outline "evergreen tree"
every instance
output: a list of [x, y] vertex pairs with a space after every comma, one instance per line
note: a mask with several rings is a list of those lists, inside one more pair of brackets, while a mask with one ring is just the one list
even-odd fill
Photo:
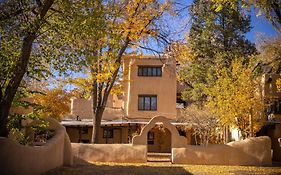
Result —
[[183, 93], [183, 98], [187, 101], [193, 102], [200, 106], [202, 106], [207, 97], [204, 92], [204, 88], [212, 86], [216, 79], [216, 70], [219, 69], [230, 67], [232, 61], [237, 58], [241, 57], [245, 58], [244, 62], [247, 63], [250, 55], [256, 53], [255, 46], [245, 38], [245, 34], [251, 30], [250, 21], [250, 17], [241, 13], [241, 11], [233, 10], [230, 5], [225, 5], [221, 10], [217, 12], [212, 3], [207, 0], [194, 0], [189, 10], [192, 20], [192, 24], [188, 38], [188, 47], [191, 53], [188, 63], [181, 66], [179, 73], [180, 80], [184, 82], [187, 86], [187, 88]]

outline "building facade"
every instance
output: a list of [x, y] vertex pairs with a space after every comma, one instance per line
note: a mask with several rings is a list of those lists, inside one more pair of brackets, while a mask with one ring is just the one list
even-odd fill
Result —
[[[153, 57], [145, 56], [147, 57], [128, 56], [123, 59], [123, 95], [111, 95], [108, 101], [102, 120], [99, 139], [100, 143], [131, 143], [133, 136], [140, 133], [142, 127], [146, 125], [152, 117], [159, 115], [164, 116], [170, 120], [172, 124], [179, 126], [183, 124], [177, 122], [178, 111], [177, 106], [177, 97], [180, 93], [176, 78], [176, 64], [175, 60], [164, 58]], [[72, 142], [90, 142], [92, 131], [92, 120], [93, 114], [91, 108], [93, 101], [84, 99], [72, 99], [71, 109], [72, 112], [68, 119], [64, 119], [62, 123], [66, 128]], [[171, 133], [159, 123], [149, 132], [147, 137], [148, 151], [155, 152], [171, 152]], [[191, 132], [185, 132], [179, 129], [180, 134], [186, 136], [188, 143], [192, 142]]]
[[277, 85], [277, 81], [281, 81], [281, 76], [278, 74], [264, 74], [261, 79], [262, 91], [263, 100], [264, 100], [265, 109], [264, 114], [265, 112], [265, 119], [266, 123], [263, 127], [257, 134], [257, 136], [269, 136], [271, 139], [271, 147], [273, 151], [272, 158], [273, 161], [281, 161], [281, 107], [281, 92], [278, 88]]
[[[185, 106], [180, 99], [181, 92], [184, 88], [177, 82], [176, 75], [176, 61], [167, 59], [155, 57], [144, 57], [128, 56], [123, 59], [123, 93], [120, 95], [111, 95], [108, 100], [106, 108], [104, 112], [100, 129], [99, 142], [108, 144], [123, 143], [131, 143], [133, 136], [139, 134], [141, 130], [149, 121], [153, 116], [163, 116], [169, 119], [171, 123], [177, 127], [180, 134], [186, 137], [188, 145], [195, 143], [191, 130], [181, 130], [185, 124], [176, 122], [180, 115], [179, 108]], [[281, 136], [281, 92], [277, 91], [276, 82], [280, 75], [270, 74], [262, 75], [260, 90], [264, 99], [265, 109], [265, 115], [267, 123], [257, 135], [266, 135], [270, 136], [272, 141], [273, 155], [274, 160], [281, 161], [280, 158], [281, 149], [278, 140]], [[93, 115], [91, 107], [92, 103], [91, 99], [72, 99], [71, 108], [71, 115], [66, 118], [61, 122], [66, 128], [72, 142], [80, 142], [89, 143], [92, 135], [92, 119]], [[171, 152], [171, 133], [159, 123], [148, 133], [147, 138], [148, 152]], [[240, 139], [238, 130], [236, 136], [232, 136], [232, 139]]]

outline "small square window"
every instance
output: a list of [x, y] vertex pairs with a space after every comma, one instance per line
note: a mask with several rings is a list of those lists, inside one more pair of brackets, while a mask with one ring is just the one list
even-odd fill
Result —
[[138, 66], [138, 76], [152, 76], [150, 77], [158, 76], [162, 76], [162, 66]]
[[88, 128], [86, 127], [82, 127], [81, 130], [81, 134], [88, 134]]
[[113, 138], [113, 129], [109, 128], [104, 128], [103, 131], [103, 138]]
[[155, 95], [139, 95], [138, 98], [138, 110], [153, 111], [157, 111], [157, 96]]

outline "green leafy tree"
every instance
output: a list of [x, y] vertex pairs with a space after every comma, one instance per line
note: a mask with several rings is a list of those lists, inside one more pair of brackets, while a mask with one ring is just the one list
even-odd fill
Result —
[[183, 94], [185, 100], [195, 103], [200, 106], [202, 106], [206, 100], [207, 96], [204, 90], [207, 87], [211, 87], [216, 80], [216, 70], [221, 69], [225, 67], [229, 67], [233, 59], [237, 57], [245, 56], [245, 63], [249, 61], [247, 56], [256, 53], [255, 46], [245, 38], [245, 34], [251, 29], [250, 24], [250, 18], [237, 11], [232, 9], [230, 5], [225, 5], [218, 13], [215, 9], [210, 1], [206, 0], [195, 0], [191, 6], [190, 11], [192, 22], [191, 28], [187, 38], [187, 45], [185, 49], [189, 52], [187, 55], [188, 59], [181, 65], [178, 73], [179, 77], [179, 80], [186, 84], [187, 87]]
[[[95, 13], [90, 13], [87, 9], [94, 12], [97, 7], [87, 1], [63, 1], [45, 0], [29, 1], [31, 0], [17, 1], [8, 0], [0, 3], [0, 84], [1, 89], [0, 94], [0, 136], [7, 136], [7, 120], [11, 105], [17, 92], [21, 89], [27, 88], [23, 87], [28, 79], [35, 79], [39, 80], [43, 78], [47, 78], [55, 70], [61, 73], [71, 70], [80, 70], [85, 63], [85, 60], [81, 59], [81, 52], [78, 52], [71, 46], [81, 38], [81, 34], [86, 34], [85, 26], [78, 26], [77, 24], [89, 17], [99, 19], [99, 16]], [[98, 31], [99, 24], [90, 26], [94, 31]], [[80, 31], [79, 34], [74, 32]]]
[[269, 21], [276, 30], [280, 33], [281, 31], [281, 1], [279, 0], [212, 0], [210, 1], [215, 2], [216, 11], [220, 11], [223, 7], [226, 4], [230, 4], [232, 8], [236, 10], [240, 8], [241, 5], [249, 10], [252, 4], [257, 10], [258, 8], [257, 16], [264, 14]]
[[[0, 50], [1, 56], [0, 62], [1, 72], [1, 80], [0, 103], [0, 136], [6, 137], [8, 134], [7, 127], [7, 120], [12, 102], [23, 78], [27, 74], [28, 70], [31, 61], [31, 51], [37, 47], [33, 44], [39, 36], [46, 21], [48, 17], [48, 13], [55, 2], [52, 0], [47, 0], [42, 3], [39, 1], [34, 2], [26, 1], [16, 2], [10, 1], [6, 1], [0, 4], [1, 13], [0, 17], [1, 51]], [[33, 69], [31, 72], [35, 70]]]

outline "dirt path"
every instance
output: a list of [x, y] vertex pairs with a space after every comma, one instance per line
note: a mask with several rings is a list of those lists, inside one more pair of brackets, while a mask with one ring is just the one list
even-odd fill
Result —
[[136, 164], [128, 164], [106, 163], [98, 163], [78, 165], [73, 167], [63, 167], [50, 171], [44, 175], [216, 175], [220, 174], [231, 175], [281, 175], [281, 167], [264, 167], [242, 166], [218, 166], [196, 165], [184, 165], [172, 164], [168, 162], [163, 163], [158, 163]]

